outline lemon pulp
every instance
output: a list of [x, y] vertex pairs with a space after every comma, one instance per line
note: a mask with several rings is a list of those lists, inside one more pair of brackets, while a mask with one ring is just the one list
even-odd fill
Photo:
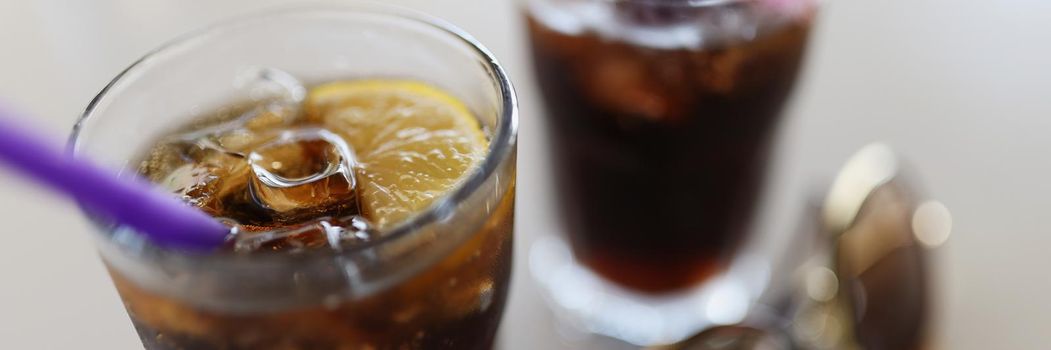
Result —
[[304, 104], [305, 117], [308, 123], [317, 124], [341, 136], [355, 151], [359, 165], [356, 171], [358, 179], [360, 207], [364, 215], [380, 228], [388, 227], [404, 220], [428, 206], [459, 184], [484, 156], [488, 142], [475, 117], [462, 102], [436, 87], [418, 81], [402, 80], [356, 80], [334, 82], [316, 86], [309, 91]]

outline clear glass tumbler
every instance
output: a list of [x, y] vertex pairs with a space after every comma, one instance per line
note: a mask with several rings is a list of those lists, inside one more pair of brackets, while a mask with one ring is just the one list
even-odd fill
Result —
[[544, 101], [564, 233], [539, 241], [530, 262], [555, 304], [590, 330], [640, 344], [670, 343], [711, 322], [733, 319], [759, 292], [756, 288], [727, 282], [734, 277], [741, 245], [751, 236], [750, 224], [762, 187], [770, 147], [780, 121], [780, 111], [790, 94], [805, 53], [815, 5], [813, 0], [528, 0], [525, 9], [536, 78]]
[[144, 153], [159, 136], [201, 115], [245, 98], [232, 82], [243, 70], [266, 66], [286, 71], [310, 85], [328, 81], [367, 78], [406, 78], [430, 83], [456, 96], [475, 113], [489, 140], [489, 151], [480, 166], [442, 200], [371, 242], [339, 252], [321, 251], [295, 255], [263, 254], [194, 254], [157, 247], [134, 233], [98, 224], [98, 248], [146, 349], [491, 349], [506, 299], [510, 274], [515, 178], [517, 107], [513, 88], [494, 56], [466, 33], [440, 20], [401, 10], [371, 7], [295, 8], [236, 19], [180, 38], [143, 57], [120, 74], [92, 101], [75, 128], [71, 142], [76, 153], [132, 174]]

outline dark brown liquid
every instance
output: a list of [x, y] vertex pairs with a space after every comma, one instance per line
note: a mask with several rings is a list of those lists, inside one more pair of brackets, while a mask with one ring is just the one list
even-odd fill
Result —
[[[546, 106], [562, 211], [568, 222], [568, 236], [576, 256], [598, 273], [619, 284], [646, 292], [663, 292], [692, 286], [718, 272], [743, 238], [763, 177], [769, 145], [778, 121], [779, 112], [793, 84], [807, 41], [809, 17], [759, 34], [755, 40], [723, 43], [701, 49], [662, 49], [642, 47], [589, 34], [576, 36], [555, 32], [531, 17], [529, 23], [535, 69]], [[657, 21], [674, 13], [641, 13], [635, 21]]]
[[[500, 179], [506, 194], [490, 208], [457, 207], [485, 217], [466, 224], [479, 226], [462, 241], [416, 274], [392, 279], [393, 285], [353, 296], [336, 293], [286, 307], [229, 310], [185, 297], [172, 297], [162, 290], [146, 289], [112, 263], [110, 273], [146, 349], [180, 350], [447, 349], [491, 349], [504, 307], [510, 279], [514, 201], [514, 177]], [[139, 170], [145, 177], [175, 189], [182, 197], [212, 215], [235, 220], [241, 229], [223, 254], [331, 254], [333, 248], [350, 247], [358, 242], [349, 238], [334, 247], [325, 233], [334, 226], [365, 235], [367, 241], [384, 234], [360, 208], [361, 188], [340, 173], [323, 172], [344, 156], [328, 141], [306, 138], [321, 134], [313, 115], [284, 122], [269, 115], [264, 111], [234, 131], [224, 131], [216, 136], [194, 137], [191, 143], [180, 137], [162, 139], [149, 154]], [[300, 292], [276, 291], [251, 283], [253, 277], [228, 273], [218, 278], [245, 282], [215, 281], [247, 301], [286, 296]], [[254, 163], [283, 178], [302, 178], [316, 174], [328, 174], [324, 178], [289, 188], [267, 187], [249, 166]], [[424, 248], [441, 247], [437, 240], [455, 236], [434, 233], [401, 239], [420, 239]], [[289, 142], [274, 142], [269, 135], [287, 134], [308, 129]], [[300, 283], [296, 274], [280, 283], [298, 288], [310, 288], [319, 284]], [[384, 263], [382, 252], [369, 251], [358, 255]], [[339, 261], [353, 253], [332, 258], [337, 269], [347, 268]], [[202, 125], [223, 124], [227, 119], [219, 119], [217, 123], [207, 119]], [[411, 245], [386, 249], [387, 255]], [[389, 263], [409, 264], [404, 259]], [[371, 174], [359, 169], [362, 178]], [[227, 136], [250, 135], [225, 140]]]
[[114, 281], [142, 341], [147, 349], [176, 350], [223, 350], [292, 349], [298, 350], [331, 349], [491, 349], [506, 300], [511, 269], [511, 232], [513, 224], [513, 194], [509, 193], [480, 232], [435, 266], [389, 289], [364, 299], [343, 302], [334, 307], [317, 306], [262, 313], [228, 313], [205, 309], [142, 289], [111, 269]]

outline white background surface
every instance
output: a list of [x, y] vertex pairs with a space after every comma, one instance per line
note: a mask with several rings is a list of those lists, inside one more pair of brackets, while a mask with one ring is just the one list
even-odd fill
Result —
[[[1051, 194], [1051, 158], [1051, 47], [1051, 0], [843, 0], [827, 1], [815, 34], [806, 76], [801, 83], [778, 147], [779, 162], [773, 179], [766, 230], [790, 232], [779, 224], [798, 214], [801, 200], [825, 183], [844, 158], [863, 144], [885, 139], [914, 163], [929, 193], [943, 200], [955, 215], [954, 235], [936, 258], [939, 316], [936, 328], [938, 349], [1036, 349], [1050, 344], [1051, 280], [1045, 278], [1051, 245], [1047, 211]], [[53, 131], [56, 140], [64, 138], [79, 112], [106, 82], [143, 53], [182, 32], [277, 1], [0, 0], [0, 98], [39, 116], [38, 124]], [[0, 216], [4, 223], [0, 264], [0, 349], [133, 349], [141, 346], [95, 253], [83, 222], [74, 208], [0, 169]], [[552, 329], [552, 322], [524, 268], [526, 253], [531, 237], [554, 226], [547, 214], [548, 194], [539, 113], [516, 6], [510, 1], [452, 0], [392, 1], [448, 19], [474, 34], [502, 60], [518, 86], [522, 104], [516, 272], [510, 309], [505, 318], [502, 343], [505, 349], [546, 349], [571, 346], [559, 341]]]

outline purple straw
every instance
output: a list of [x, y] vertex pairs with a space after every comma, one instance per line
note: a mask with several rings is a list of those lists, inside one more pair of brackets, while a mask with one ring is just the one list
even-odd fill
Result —
[[136, 176], [120, 177], [84, 159], [76, 158], [30, 130], [18, 127], [19, 123], [15, 114], [0, 105], [0, 159], [40, 183], [71, 197], [95, 213], [136, 230], [160, 246], [188, 250], [213, 250], [221, 246], [230, 232], [229, 228], [206, 214], [180, 201], [169, 193], [161, 191], [145, 180]]

